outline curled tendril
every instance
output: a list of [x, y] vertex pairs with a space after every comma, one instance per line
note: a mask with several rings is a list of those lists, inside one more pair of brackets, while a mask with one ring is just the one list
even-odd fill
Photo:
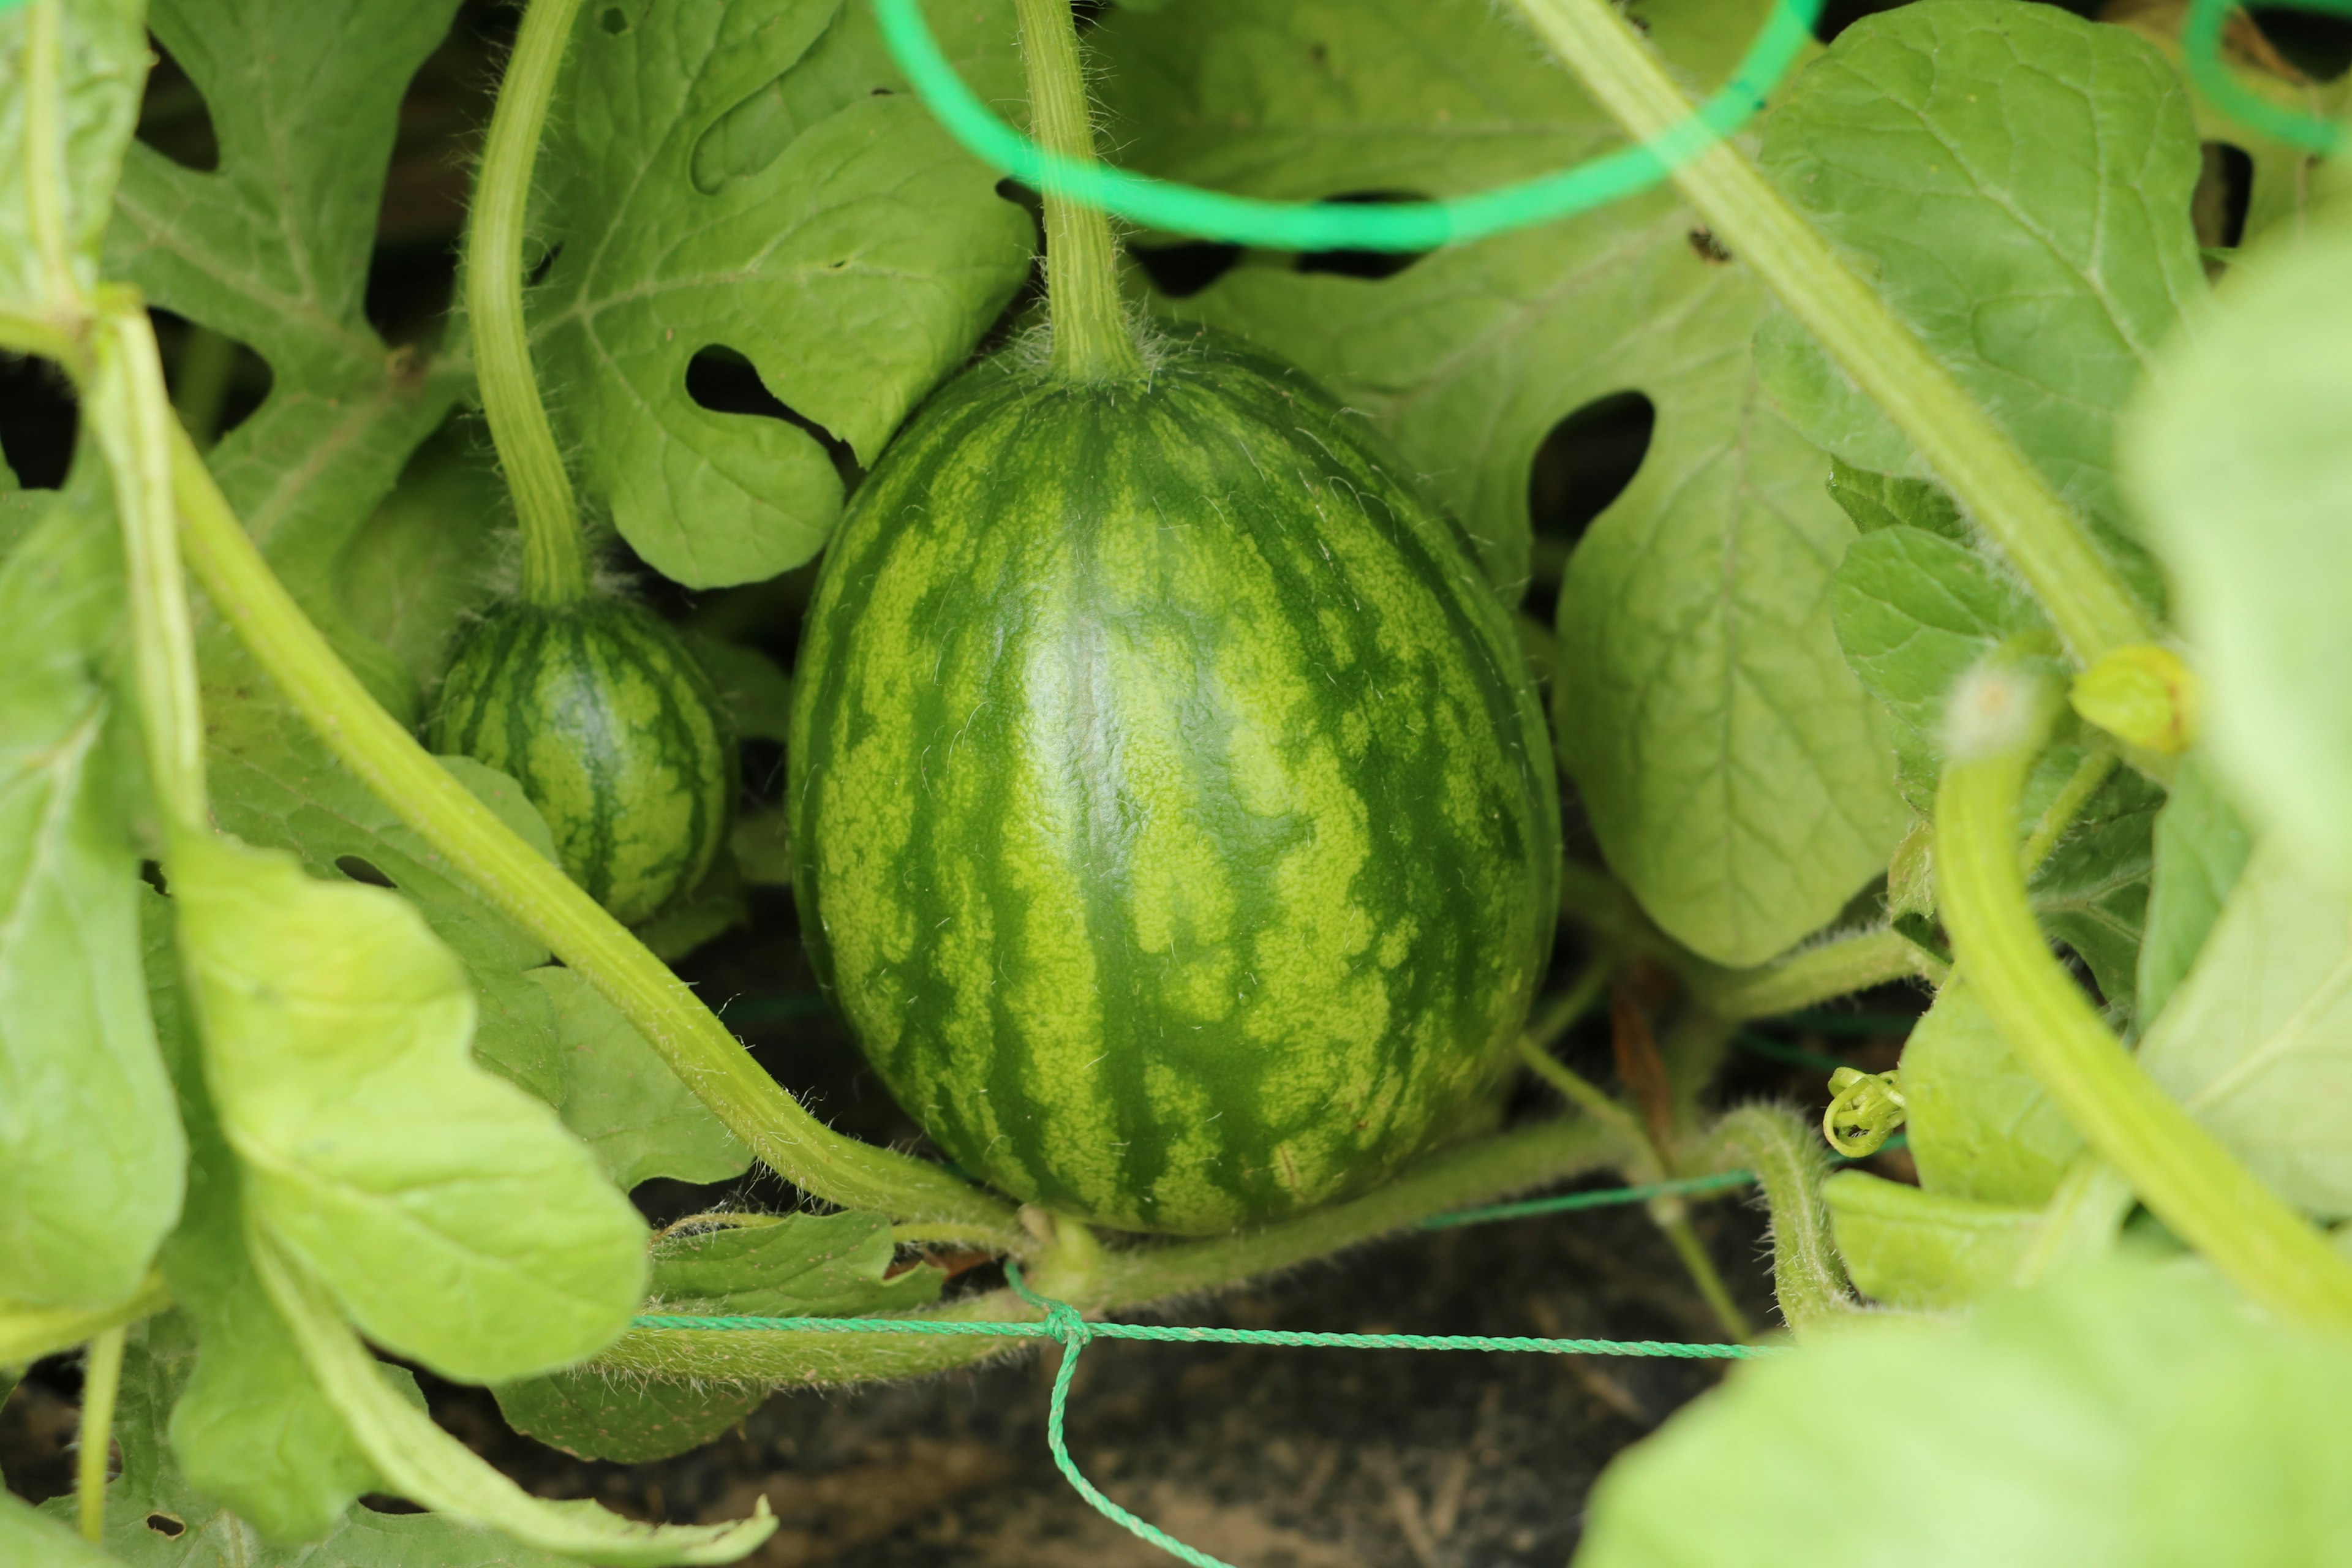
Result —
[[1823, 1136], [1838, 1152], [1850, 1158], [1860, 1158], [1876, 1152], [1905, 1122], [1907, 1106], [1895, 1071], [1870, 1075], [1850, 1067], [1837, 1068], [1828, 1081], [1833, 1099], [1822, 1116]]

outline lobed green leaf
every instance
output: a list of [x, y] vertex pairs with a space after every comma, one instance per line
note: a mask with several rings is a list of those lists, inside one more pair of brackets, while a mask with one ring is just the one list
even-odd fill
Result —
[[2262, 1319], [2199, 1267], [2119, 1259], [2065, 1277], [2052, 1287], [1996, 1300], [1961, 1321], [1877, 1318], [1818, 1335], [1801, 1356], [1744, 1367], [1611, 1467], [1595, 1490], [1578, 1568], [1794, 1568], [1824, 1561], [1913, 1568], [2074, 1568], [2089, 1562], [2156, 1565], [2321, 1561], [2352, 1531], [2352, 1491], [2340, 1483], [2352, 1460], [2352, 1431], [2339, 1415], [2352, 1395], [2352, 1352], [2341, 1340]]
[[48, 1307], [104, 1308], [137, 1290], [181, 1205], [185, 1147], [142, 984], [137, 905], [139, 861], [129, 803], [138, 773], [137, 748], [114, 683], [124, 656], [122, 559], [113, 519], [100, 494], [85, 483], [59, 494], [41, 522], [0, 567], [0, 1256], [6, 1258], [5, 1294], [21, 1303]]
[[[148, 63], [141, 0], [77, 0], [56, 5], [56, 56], [51, 62], [34, 58], [31, 6], [19, 5], [0, 15], [0, 313], [37, 319], [68, 303], [61, 288], [87, 296], [99, 279], [99, 241], [106, 227], [119, 174], [132, 137]], [[41, 201], [54, 202], [53, 252], [44, 245], [35, 206]], [[49, 94], [54, 119], [44, 128], [30, 123], [38, 103], [35, 72], [47, 78], [37, 89]], [[45, 139], [55, 162], [41, 167], [34, 156]], [[52, 264], [63, 266], [63, 278], [50, 273]]]
[[104, 253], [108, 275], [136, 284], [152, 302], [255, 349], [272, 372], [270, 395], [208, 456], [224, 493], [304, 609], [385, 705], [404, 719], [416, 718], [417, 691], [398, 659], [347, 620], [333, 578], [337, 561], [415, 447], [438, 427], [468, 379], [465, 363], [387, 346], [365, 318], [364, 295], [401, 98], [416, 68], [445, 36], [458, 0], [156, 0], [149, 23], [201, 94], [219, 141], [218, 168], [194, 171], [140, 143], [127, 159]]
[[2234, 271], [2214, 309], [2167, 359], [2136, 416], [2125, 455], [2134, 500], [2172, 576], [2180, 615], [2207, 693], [2205, 758], [2252, 819], [2336, 877], [2352, 880], [2352, 616], [2344, 612], [2344, 586], [2352, 574], [2352, 295], [2343, 285], [2352, 263], [2352, 227], [2341, 224], [2267, 248]]
[[407, 901], [382, 889], [312, 879], [289, 853], [251, 849], [226, 839], [190, 839], [174, 846], [172, 876], [184, 954], [199, 994], [209, 1085], [227, 1141], [244, 1164], [252, 1226], [302, 1260], [374, 1340], [455, 1378], [489, 1381], [529, 1374], [584, 1358], [623, 1331], [638, 1300], [644, 1278], [643, 1223], [549, 1109], [475, 1065], [467, 1051], [476, 1011], [461, 964]]
[[[1767, 122], [1762, 163], [1794, 203], [1837, 243], [1858, 255], [1890, 304], [2068, 500], [2087, 513], [2118, 563], [2151, 597], [2158, 591], [2120, 522], [2114, 444], [2121, 410], [2161, 343], [2206, 289], [2189, 208], [2201, 162], [2187, 90], [2158, 50], [2126, 29], [2083, 21], [2058, 9], [1985, 0], [1925, 0], [1856, 23], [1803, 75]], [[1759, 362], [1781, 411], [1820, 445], [1860, 468], [1927, 478], [1895, 428], [1785, 316], [1759, 338]]]
[[2331, 1219], [2352, 1215], [2352, 1124], [2342, 1109], [2352, 1101], [2352, 896], [2315, 870], [2286, 844], [2271, 841], [2257, 845], [2190, 968], [2139, 1047], [2140, 1064], [2282, 1198]]
[[[586, 487], [639, 556], [667, 577], [700, 588], [766, 578], [811, 558], [830, 532], [844, 494], [835, 460], [811, 430], [761, 414], [712, 412], [688, 392], [688, 365], [705, 349], [732, 350], [794, 415], [869, 466], [914, 403], [967, 356], [1025, 275], [1034, 231], [1025, 212], [996, 194], [994, 175], [959, 148], [902, 86], [872, 33], [866, 5], [820, 0], [627, 0], [583, 7], [568, 84], [544, 156], [554, 190], [554, 262], [530, 300], [535, 356], [547, 381], [562, 391], [554, 416], [581, 453]], [[1010, 43], [1009, 11], [958, 5], [954, 33]]]

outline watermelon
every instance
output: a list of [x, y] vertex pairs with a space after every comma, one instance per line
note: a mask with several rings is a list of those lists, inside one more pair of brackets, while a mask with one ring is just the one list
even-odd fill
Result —
[[816, 965], [891, 1092], [947, 1154], [1008, 1194], [1095, 1224], [1205, 1235], [1358, 1193], [1491, 1110], [1553, 937], [1559, 815], [1544, 718], [1508, 620], [1456, 532], [1395, 474], [1395, 460], [1299, 370], [1223, 337], [1158, 347], [1148, 377], [1072, 382], [1017, 352], [980, 363], [936, 393], [868, 478], [829, 549], [804, 628], [792, 721], [788, 784], [798, 907]]
[[643, 605], [613, 597], [593, 597], [556, 606], [511, 602], [494, 607], [467, 631], [446, 676], [427, 737], [435, 752], [467, 755], [511, 775], [547, 821], [565, 872], [624, 923], [638, 923], [702, 879], [725, 838], [738, 776], [733, 736], [708, 676], [667, 624]]

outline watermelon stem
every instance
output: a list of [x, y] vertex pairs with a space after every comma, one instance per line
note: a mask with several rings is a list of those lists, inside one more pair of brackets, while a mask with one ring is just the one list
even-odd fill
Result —
[[533, 169], [554, 86], [580, 0], [531, 0], [499, 89], [469, 211], [465, 256], [466, 301], [482, 406], [516, 509], [522, 543], [521, 590], [526, 602], [549, 608], [576, 603], [588, 595], [590, 582], [576, 498], [533, 374], [523, 310], [522, 247]]
[[[1082, 384], [1141, 380], [1144, 362], [1125, 313], [1118, 285], [1118, 251], [1108, 217], [1101, 210], [1069, 199], [1057, 182], [1048, 178], [1043, 192], [1048, 315], [1052, 333], [1049, 372], [1056, 380]], [[1094, 161], [1094, 132], [1070, 0], [1017, 0], [1034, 136], [1044, 148], [1068, 159]]]

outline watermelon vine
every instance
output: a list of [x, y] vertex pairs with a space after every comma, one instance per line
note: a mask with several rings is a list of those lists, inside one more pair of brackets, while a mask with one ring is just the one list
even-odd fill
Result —
[[[0, 1562], [175, 1563], [206, 1552], [466, 1568], [490, 1556], [654, 1565], [743, 1561], [778, 1529], [760, 1488], [808, 1461], [754, 1411], [771, 1393], [968, 1369], [1017, 1416], [1025, 1386], [981, 1364], [1082, 1322], [1249, 1289], [1273, 1344], [1625, 1351], [1567, 1317], [1633, 1312], [1651, 1352], [1764, 1360], [1660, 1423], [1696, 1383], [1578, 1383], [1648, 1436], [1528, 1447], [1469, 1375], [1412, 1384], [1416, 1424], [1475, 1433], [1354, 1462], [1361, 1436], [1275, 1435], [1270, 1377], [1225, 1413], [1233, 1506], [1356, 1548], [1341, 1496], [1386, 1507], [1419, 1557], [1615, 1568], [1813, 1562], [1868, 1487], [1874, 1542], [1920, 1563], [2312, 1560], [2346, 1536], [2351, 1185], [2352, 623], [2352, 338], [2342, 60], [2270, 16], [1923, 0], [1833, 17], [1752, 113], [1735, 54], [1782, 59], [1817, 17], [1760, 0], [1484, 1], [1074, 0], [535, 0], [519, 10], [445, 0], [0, 0], [0, 345], [56, 373], [0, 368]], [[1127, 234], [1057, 183], [1021, 191], [932, 119], [942, 71], [1027, 118], [1062, 170], [1097, 157], [1300, 228]], [[1370, 212], [1429, 223], [1583, 162], [1613, 171], [1615, 205], [1413, 254]], [[551, 1501], [573, 1459], [656, 1465], [701, 1446], [711, 1472], [646, 1511], [748, 1500], [688, 1524]], [[1055, 1457], [1143, 1427], [1109, 1493], [1153, 1486], [1175, 1422], [1150, 1403], [1066, 1432], [1063, 1376], [1047, 1415]], [[1370, 1315], [1342, 1279], [1477, 1321], [1286, 1334], [1292, 1310]], [[1009, 1535], [1020, 1478], [959, 1492], [959, 1552]], [[79, 1455], [19, 1468], [38, 1402], [79, 1405]], [[1644, 1207], [1612, 1245], [1466, 1226], [1588, 1224], [1611, 1201]], [[1654, 168], [1700, 97], [1737, 135]]]

